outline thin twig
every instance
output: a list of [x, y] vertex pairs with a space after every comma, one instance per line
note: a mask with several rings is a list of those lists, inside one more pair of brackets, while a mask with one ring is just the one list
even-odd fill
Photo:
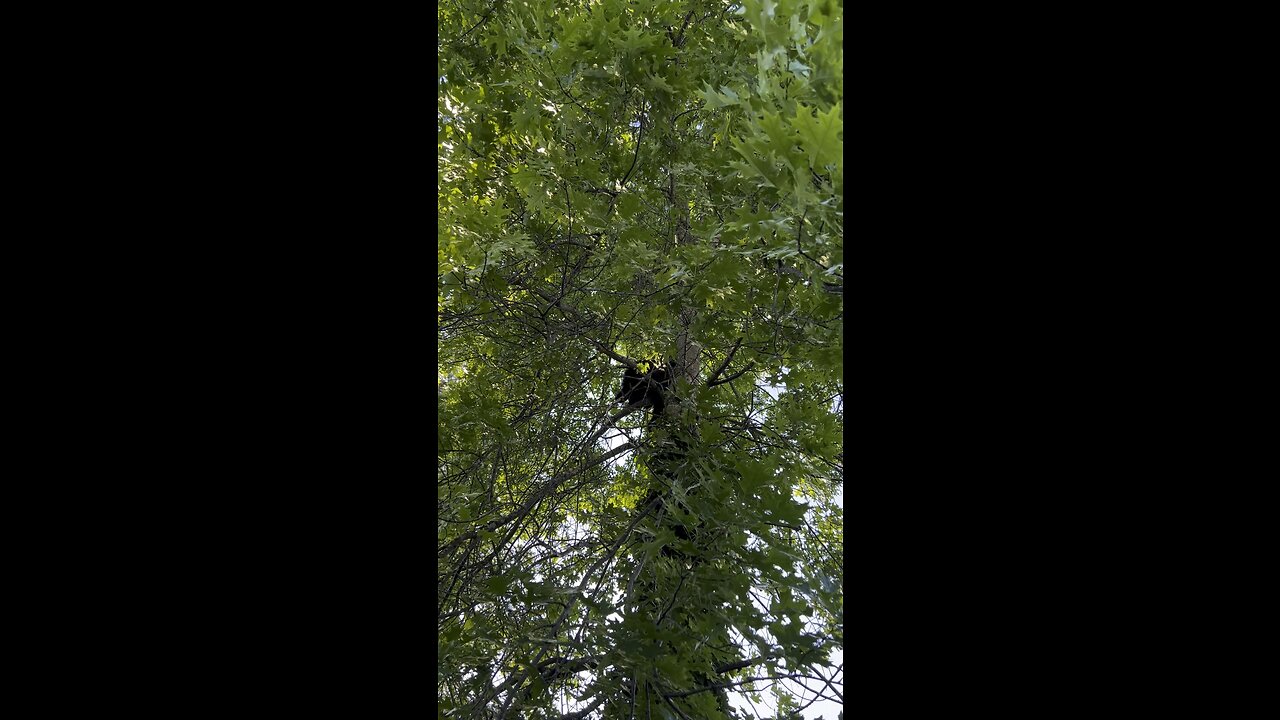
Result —
[[661, 693], [651, 682], [650, 684], [651, 690], [658, 691], [660, 696], [672, 709], [678, 716], [684, 720], [691, 720], [678, 706], [677, 707], [667, 694]]
[[734, 345], [721, 365], [712, 373], [707, 382], [708, 388], [715, 382], [728, 366], [734, 355], [737, 351], [743, 341], [745, 336], [738, 338]]
[[[526, 514], [560, 484], [578, 475], [623, 452], [635, 448], [631, 443], [624, 443], [605, 454], [584, 463], [582, 467], [551, 479], [522, 506], [510, 513], [471, 530], [461, 535], [440, 548], [438, 554], [447, 555], [459, 544], [478, 536], [481, 531], [493, 531]], [[612, 422], [633, 411], [624, 409], [617, 414]], [[608, 428], [603, 428], [597, 435], [602, 435]]]
[[455, 46], [468, 36], [473, 31], [486, 21], [493, 14], [501, 0], [496, 0], [490, 5], [489, 9], [481, 19], [474, 25], [457, 38], [448, 43]]
[[816, 264], [824, 270], [828, 270], [827, 266], [816, 260], [803, 251], [801, 244], [801, 235], [804, 222], [807, 215], [807, 210], [798, 223], [797, 228], [797, 238], [796, 236], [797, 249], [800, 254], [812, 262]]
[[[562, 84], [558, 75], [554, 72], [554, 68], [552, 68], [552, 74], [556, 81], [558, 86], [563, 94], [575, 105], [587, 113], [603, 120], [600, 115], [582, 105]], [[549, 58], [547, 63], [550, 64]]]
[[714, 383], [710, 383], [708, 387], [727, 383], [739, 377], [750, 370], [755, 366], [755, 362], [751, 360], [743, 369], [724, 379], [718, 381]]
[[631, 166], [621, 182], [619, 188], [624, 189], [626, 184], [635, 168], [638, 160], [638, 155], [643, 137], [644, 123], [641, 119], [637, 135], [636, 146], [635, 152]]

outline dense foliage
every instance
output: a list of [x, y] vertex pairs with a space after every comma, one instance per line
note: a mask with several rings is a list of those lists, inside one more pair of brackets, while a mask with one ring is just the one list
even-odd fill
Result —
[[[439, 506], [438, 545], [439, 717], [458, 718], [720, 718], [757, 712], [789, 718], [818, 698], [842, 701], [843, 564], [842, 557], [843, 288], [842, 5], [835, 0], [675, 0], [443, 0], [439, 7], [438, 128]], [[613, 402], [625, 367], [646, 360], [670, 370], [669, 401], [662, 410]]]

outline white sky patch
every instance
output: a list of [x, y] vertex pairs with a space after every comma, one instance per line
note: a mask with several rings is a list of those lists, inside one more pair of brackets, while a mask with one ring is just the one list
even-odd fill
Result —
[[[631, 440], [626, 434], [615, 427], [608, 430], [601, 438], [599, 442], [605, 452], [611, 452], [619, 446]], [[631, 452], [625, 452], [613, 457], [606, 461], [612, 469], [617, 470], [626, 460], [630, 456]]]

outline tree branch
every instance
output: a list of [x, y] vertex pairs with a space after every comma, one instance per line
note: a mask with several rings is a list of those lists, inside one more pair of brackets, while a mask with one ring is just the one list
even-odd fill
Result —
[[688, 113], [696, 111], [702, 107], [702, 103], [700, 102], [693, 107], [681, 112], [672, 118], [672, 123], [674, 127], [677, 120], [681, 117]]
[[743, 369], [724, 379], [713, 383], [709, 383], [708, 387], [727, 383], [739, 377], [750, 370], [755, 367], [755, 362], [751, 360]]
[[[613, 544], [608, 553], [588, 569], [576, 587], [567, 593], [570, 595], [560, 616], [549, 628], [550, 635], [554, 637], [560, 627], [569, 616], [572, 609], [583, 596], [590, 579], [596, 571], [610, 561], [641, 520], [657, 507], [658, 499], [654, 498], [643, 511], [639, 513]], [[516, 698], [514, 693], [509, 696], [499, 713], [499, 720], [505, 720], [512, 707], [512, 701]], [[528, 676], [529, 670], [527, 669], [514, 675], [516, 687], [520, 686]], [[541, 662], [547, 650], [545, 646], [532, 661], [536, 665]], [[474, 707], [480, 707], [479, 697]]]
[[486, 21], [487, 21], [500, 4], [501, 0], [495, 0], [490, 6], [487, 12], [482, 16], [478, 22], [455, 39], [449, 42], [449, 45], [455, 46], [469, 35], [473, 31]]
[[601, 695], [590, 705], [582, 710], [561, 716], [558, 720], [584, 720], [598, 707], [608, 700], [608, 695], [602, 692]]
[[690, 10], [684, 19], [683, 23], [678, 33], [673, 33], [672, 29], [668, 27], [668, 36], [672, 43], [673, 47], [680, 48], [685, 44], [685, 32], [694, 14], [695, 10]]
[[[561, 91], [573, 104], [577, 106], [585, 112], [600, 119], [598, 114], [583, 106], [563, 85], [557, 75], [552, 68], [552, 74], [556, 81]], [[550, 59], [547, 60], [549, 67], [550, 65]]]
[[728, 663], [714, 668], [714, 671], [718, 674], [723, 674], [766, 662], [771, 659], [775, 659], [782, 656], [781, 651], [775, 651], [756, 658]]
[[[555, 296], [539, 288], [521, 283], [513, 282], [509, 284], [518, 284], [546, 300], [551, 306], [556, 307], [571, 317], [578, 319], [582, 318], [582, 313], [571, 307], [567, 306], [562, 302], [561, 297]], [[620, 355], [589, 336], [583, 336], [583, 338], [600, 352], [635, 371], [639, 361]]]
[[739, 337], [723, 362], [710, 376], [707, 381], [707, 386], [711, 387], [728, 366], [734, 355], [742, 344], [744, 337]]
[[[506, 515], [464, 533], [440, 548], [439, 555], [447, 555], [459, 544], [476, 537], [483, 531], [491, 532], [526, 514], [562, 483], [603, 462], [635, 447], [628, 442], [590, 461], [585, 462], [578, 469], [565, 473], [550, 480], [519, 508]], [[620, 416], [635, 410], [624, 410], [618, 414]], [[603, 434], [603, 429], [596, 436]]]
[[807, 678], [811, 677], [801, 674], [789, 674], [785, 675], [777, 675], [745, 678], [740, 680], [714, 684], [689, 690], [663, 694], [663, 698], [672, 698], [683, 697], [716, 690], [725, 689], [760, 681], [794, 680], [800, 678]]
[[620, 190], [625, 188], [625, 186], [636, 166], [637, 161], [640, 148], [643, 137], [644, 123], [642, 118], [638, 129], [635, 152], [631, 166], [624, 177], [619, 186]]
[[[660, 696], [673, 711], [683, 720], [691, 720], [679, 707], [675, 705], [671, 698], [681, 696], [678, 694], [667, 694], [659, 692]], [[652, 690], [658, 690], [651, 682], [650, 686]]]
[[807, 210], [805, 215], [800, 219], [797, 225], [797, 235], [796, 240], [798, 253], [825, 270], [828, 270], [828, 267], [810, 256], [804, 252], [801, 246], [801, 238], [802, 230], [805, 219], [807, 216]]

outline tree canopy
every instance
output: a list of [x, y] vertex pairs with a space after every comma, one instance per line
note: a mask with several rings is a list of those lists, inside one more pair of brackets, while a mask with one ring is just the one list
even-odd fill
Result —
[[[841, 704], [843, 628], [843, 172], [842, 3], [831, 0], [588, 0], [443, 0], [439, 6], [438, 113], [438, 549], [439, 717], [562, 719], [795, 717], [819, 698]], [[625, 371], [639, 378], [656, 367], [664, 372], [663, 406], [615, 399]]]

